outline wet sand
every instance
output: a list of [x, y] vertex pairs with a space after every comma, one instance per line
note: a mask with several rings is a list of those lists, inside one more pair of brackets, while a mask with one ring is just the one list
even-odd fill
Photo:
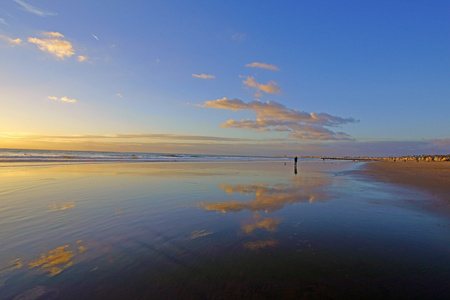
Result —
[[362, 163], [344, 162], [300, 161], [296, 173], [292, 163], [274, 162], [157, 163], [41, 164], [0, 166], [0, 299], [295, 299], [445, 299], [448, 294], [450, 255], [448, 248], [450, 225], [448, 216], [425, 209], [411, 209], [410, 201], [433, 203], [437, 201], [422, 201], [427, 194], [384, 183], [376, 179], [353, 175], [351, 170], [361, 167]]
[[448, 210], [450, 206], [450, 162], [375, 162], [366, 164], [361, 171], [363, 175], [367, 175], [379, 181], [395, 183], [426, 191], [430, 194], [444, 201], [447, 205]]

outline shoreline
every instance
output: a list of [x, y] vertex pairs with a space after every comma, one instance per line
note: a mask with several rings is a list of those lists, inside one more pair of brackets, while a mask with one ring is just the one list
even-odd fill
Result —
[[362, 168], [356, 172], [361, 175], [382, 182], [402, 185], [426, 192], [432, 196], [436, 197], [443, 202], [443, 207], [439, 207], [450, 214], [450, 162], [393, 162], [377, 161], [364, 164]]

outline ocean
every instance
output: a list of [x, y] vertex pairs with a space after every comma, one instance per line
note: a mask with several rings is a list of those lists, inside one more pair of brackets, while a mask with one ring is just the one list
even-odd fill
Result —
[[121, 152], [80, 151], [44, 150], [14, 149], [0, 149], [0, 162], [129, 162], [127, 161], [136, 162], [184, 162], [217, 161], [247, 161], [278, 160], [287, 161], [293, 158], [279, 157], [247, 156], [231, 155], [216, 155], [194, 154], [153, 153]]

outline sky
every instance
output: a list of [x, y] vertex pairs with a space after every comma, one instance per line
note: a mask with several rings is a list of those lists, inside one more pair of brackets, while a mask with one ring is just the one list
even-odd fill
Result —
[[450, 153], [450, 1], [352, 1], [218, 1], [32, 0], [0, 0], [0, 148], [176, 153], [255, 155], [286, 155], [381, 156]]

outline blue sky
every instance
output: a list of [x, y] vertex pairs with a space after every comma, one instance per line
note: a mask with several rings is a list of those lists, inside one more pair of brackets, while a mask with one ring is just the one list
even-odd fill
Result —
[[397, 155], [435, 153], [450, 154], [450, 99], [450, 2], [446, 1], [113, 1], [3, 0], [0, 7], [0, 148], [43, 148], [54, 149], [280, 155]]

